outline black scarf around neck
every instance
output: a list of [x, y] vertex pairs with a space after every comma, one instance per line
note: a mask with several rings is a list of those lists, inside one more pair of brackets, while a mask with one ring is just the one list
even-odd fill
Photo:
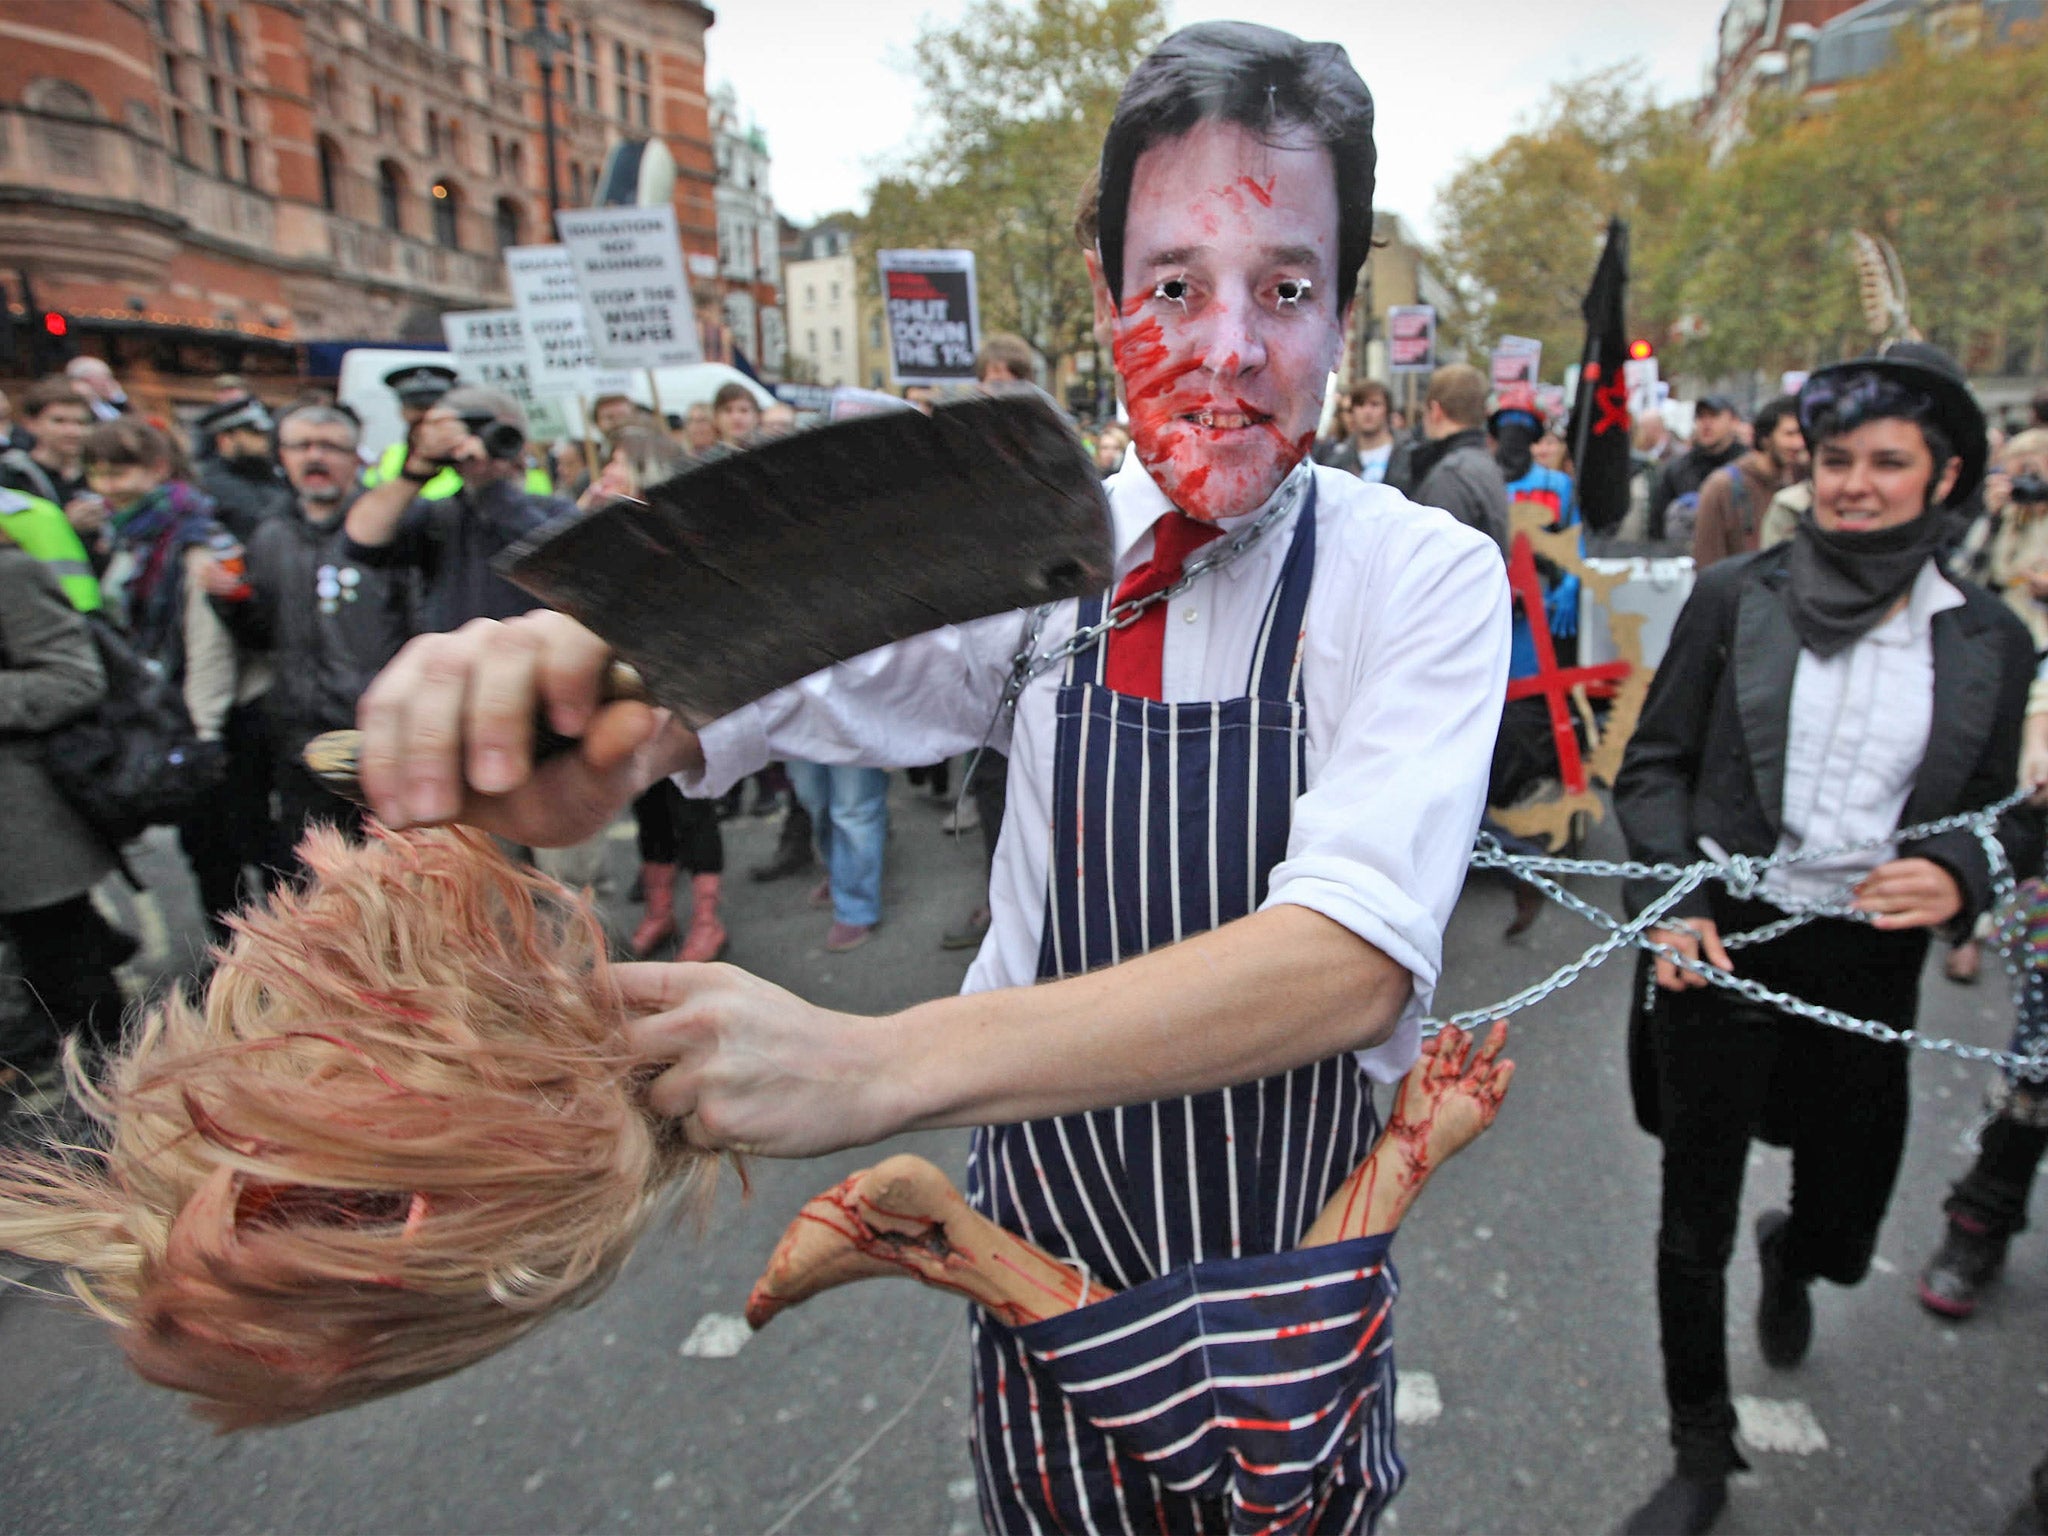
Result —
[[1824, 531], [1809, 508], [1800, 518], [1788, 563], [1788, 611], [1803, 647], [1827, 659], [1876, 628], [1911, 589], [1922, 566], [1938, 552], [1947, 529], [1942, 509], [1930, 507], [1917, 519], [1873, 532]]

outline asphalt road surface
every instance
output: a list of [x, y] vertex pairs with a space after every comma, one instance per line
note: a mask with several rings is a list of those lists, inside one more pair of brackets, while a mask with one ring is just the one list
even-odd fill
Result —
[[[961, 1304], [902, 1282], [877, 1282], [826, 1294], [749, 1339], [737, 1314], [778, 1233], [804, 1199], [879, 1155], [870, 1150], [799, 1164], [756, 1163], [747, 1201], [729, 1178], [709, 1223], [652, 1239], [607, 1296], [482, 1366], [409, 1395], [284, 1431], [215, 1438], [167, 1395], [130, 1378], [102, 1325], [71, 1308], [18, 1290], [0, 1296], [0, 1530], [44, 1532], [430, 1532], [951, 1533], [977, 1528], [965, 1433], [969, 1396]], [[1655, 1338], [1652, 1267], [1658, 1148], [1632, 1124], [1623, 1063], [1626, 963], [1618, 961], [1520, 1020], [1511, 1049], [1521, 1068], [1498, 1126], [1433, 1181], [1399, 1238], [1402, 1447], [1411, 1475], [1383, 1528], [1403, 1532], [1610, 1530], [1668, 1470]], [[1918, 1055], [1912, 1140], [1874, 1274], [1854, 1291], [1816, 1285], [1817, 1344], [1803, 1369], [1779, 1374], [1760, 1363], [1749, 1324], [1757, 1280], [1749, 1223], [1786, 1190], [1784, 1154], [1756, 1151], [1732, 1282], [1733, 1367], [1754, 1474], [1736, 1480], [1724, 1532], [1952, 1532], [1994, 1530], [2048, 1439], [2048, 1243], [2023, 1236], [2005, 1281], [1976, 1321], [1950, 1328], [1921, 1313], [1911, 1292], [1988, 1077], [1983, 1069]], [[830, 1006], [879, 1012], [958, 987], [967, 956], [939, 951], [937, 935], [974, 901], [980, 878], [979, 840], [944, 837], [933, 802], [898, 785], [883, 926], [866, 949], [831, 957], [805, 880], [730, 884], [731, 959]], [[1553, 907], [1519, 945], [1499, 942], [1510, 899], [1491, 877], [1474, 877], [1449, 935], [1445, 1008], [1481, 1005], [1544, 973], [1592, 941], [1585, 923]], [[198, 923], [175, 853], [151, 846], [146, 901], [119, 900], [158, 971], [189, 955]], [[1996, 981], [1959, 989], [1929, 969], [1925, 1030], [2002, 1045], [2011, 1011]], [[768, 853], [771, 822], [731, 823], [728, 856], [739, 871]], [[967, 1136], [944, 1132], [895, 1142], [959, 1172]], [[634, 854], [622, 838], [611, 862], [622, 891]], [[1584, 881], [1581, 893], [1613, 907], [1610, 882]]]

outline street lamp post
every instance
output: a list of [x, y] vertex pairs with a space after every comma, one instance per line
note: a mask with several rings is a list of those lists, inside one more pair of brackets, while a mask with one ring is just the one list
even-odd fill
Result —
[[549, 0], [533, 0], [534, 25], [521, 35], [520, 41], [534, 52], [538, 64], [541, 84], [546, 182], [549, 218], [549, 239], [554, 236], [554, 218], [560, 206], [557, 142], [552, 102], [555, 63], [557, 56], [569, 50], [568, 39], [550, 29], [548, 14]]

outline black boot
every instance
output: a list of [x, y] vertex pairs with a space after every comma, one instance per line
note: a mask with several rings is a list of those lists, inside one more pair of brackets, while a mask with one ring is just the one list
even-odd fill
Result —
[[1622, 1527], [1623, 1536], [1701, 1536], [1712, 1527], [1727, 1502], [1726, 1476], [1696, 1476], [1678, 1470], [1632, 1513]]
[[816, 860], [812, 844], [812, 823], [810, 815], [802, 805], [792, 800], [783, 822], [776, 852], [767, 863], [753, 868], [749, 877], [758, 882], [768, 882], [804, 872], [812, 868]]
[[1919, 1281], [1918, 1296], [1924, 1308], [1941, 1317], [1957, 1321], [1969, 1318], [1977, 1310], [1981, 1292], [1997, 1275], [2003, 1266], [2008, 1238], [1987, 1232], [1969, 1216], [1953, 1212], [1948, 1218], [1942, 1245], [1930, 1260]]
[[1794, 1273], [1783, 1258], [1784, 1234], [1790, 1219], [1788, 1212], [1778, 1210], [1764, 1213], [1758, 1218], [1755, 1229], [1762, 1275], [1757, 1314], [1759, 1346], [1765, 1362], [1778, 1370], [1791, 1369], [1802, 1362], [1810, 1349], [1813, 1323], [1808, 1278]]

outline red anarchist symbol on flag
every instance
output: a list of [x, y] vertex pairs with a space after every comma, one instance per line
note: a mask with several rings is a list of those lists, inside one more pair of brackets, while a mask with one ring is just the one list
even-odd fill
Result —
[[1595, 392], [1596, 418], [1592, 431], [1595, 436], [1604, 435], [1610, 431], [1628, 432], [1630, 427], [1627, 384], [1624, 376], [1617, 374], [1600, 383]]
[[1625, 658], [1590, 666], [1559, 668], [1550, 633], [1542, 586], [1528, 534], [1519, 531], [1514, 534], [1507, 570], [1514, 602], [1520, 606], [1529, 625], [1538, 667], [1535, 675], [1510, 680], [1505, 694], [1508, 701], [1539, 696], [1546, 700], [1561, 779], [1567, 793], [1578, 794], [1587, 790], [1587, 779], [1572, 716], [1569, 695], [1574, 686], [1617, 683], [1633, 669]]

